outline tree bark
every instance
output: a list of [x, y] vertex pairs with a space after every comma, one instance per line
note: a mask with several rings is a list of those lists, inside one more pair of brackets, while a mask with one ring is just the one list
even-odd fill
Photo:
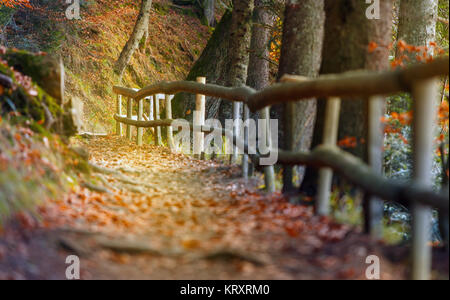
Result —
[[[227, 73], [226, 85], [232, 87], [237, 87], [244, 86], [246, 82], [248, 69], [252, 22], [252, 17], [254, 6], [254, 0], [233, 0], [233, 9], [230, 33], [229, 42], [229, 49], [231, 50], [229, 58], [229, 70]], [[227, 101], [221, 101], [219, 120], [224, 124], [226, 119], [232, 119], [237, 112], [243, 112], [240, 103], [231, 103]]]
[[[398, 41], [402, 40], [410, 45], [417, 46], [429, 46], [430, 42], [435, 41], [436, 33], [436, 26], [438, 14], [438, 0], [403, 0], [400, 2], [399, 17], [399, 22], [397, 39]], [[415, 62], [416, 53], [403, 53], [409, 56], [411, 62]], [[401, 54], [397, 49], [397, 57]]]
[[[269, 56], [270, 26], [272, 26], [275, 20], [274, 15], [265, 5], [265, 0], [255, 0], [255, 6], [252, 20], [252, 29], [249, 54], [249, 59], [247, 79], [247, 86], [259, 91], [265, 88], [269, 85], [270, 73]], [[258, 114], [250, 112], [250, 116], [256, 120]]]
[[132, 56], [139, 46], [139, 45], [145, 34], [148, 29], [150, 12], [152, 3], [152, 0], [142, 0], [140, 11], [132, 33], [129, 39], [123, 49], [116, 63], [114, 68], [114, 72], [121, 78], [125, 69], [131, 60]]
[[[250, 47], [250, 54], [247, 79], [247, 85], [258, 91], [266, 88], [269, 84], [270, 69], [268, 60], [269, 56], [269, 49], [270, 31], [269, 26], [273, 25], [275, 19], [273, 13], [268, 10], [264, 5], [265, 4], [264, 0], [255, 0], [255, 6], [253, 16], [252, 33]], [[265, 186], [267, 192], [275, 192], [275, 185], [274, 166], [265, 166], [264, 171]], [[270, 119], [270, 107], [260, 112], [260, 119]], [[258, 118], [258, 113], [250, 113], [250, 117], [256, 119]], [[268, 146], [271, 144], [269, 140], [267, 140]], [[246, 131], [246, 135], [248, 138], [248, 131]]]
[[[325, 16], [323, 0], [303, 0], [300, 5], [297, 0], [288, 0], [286, 2], [281, 54], [278, 76], [280, 78], [285, 74], [302, 75], [308, 77], [316, 77], [319, 72], [321, 60]], [[308, 101], [293, 102], [283, 105], [282, 110], [282, 130], [283, 138], [282, 147], [289, 151], [297, 150], [306, 151], [310, 149], [316, 112], [316, 100], [312, 99]], [[283, 192], [290, 192], [294, 189], [293, 180], [293, 168], [290, 166], [286, 166], [283, 172]]]
[[255, 7], [253, 15], [253, 20], [252, 33], [250, 47], [250, 55], [248, 68], [247, 85], [257, 90], [261, 90], [265, 88], [269, 85], [269, 73], [270, 71], [268, 57], [269, 59], [269, 47], [270, 31], [268, 27], [269, 26], [273, 25], [274, 17], [271, 12], [264, 8], [264, 0], [255, 0]]
[[[393, 4], [392, 0], [380, 1], [380, 19], [368, 19], [365, 14], [368, 6], [364, 1], [356, 0], [325, 0], [325, 9], [326, 17], [321, 74], [341, 73], [346, 71], [362, 69], [377, 71], [389, 68], [389, 50], [387, 46], [391, 42], [392, 24], [392, 10]], [[356, 101], [343, 101], [341, 109], [338, 141], [347, 137], [354, 137], [357, 141], [356, 147], [344, 149], [360, 158], [367, 159], [367, 154], [365, 142], [367, 138], [367, 99], [360, 99]], [[326, 99], [320, 99], [318, 103], [317, 114], [312, 145], [314, 147], [322, 143], [322, 137]], [[308, 167], [307, 169], [301, 191], [309, 195], [316, 194], [317, 171]], [[368, 51], [368, 44], [374, 41], [379, 47], [373, 52]]]
[[229, 48], [233, 50], [230, 56], [230, 70], [227, 81], [230, 86], [236, 87], [245, 85], [247, 77], [248, 64], [249, 60], [249, 54], [248, 50], [250, 45], [252, 22], [252, 17], [254, 6], [254, 0], [233, 0], [233, 12], [232, 17], [230, 38], [229, 43], [230, 47]]

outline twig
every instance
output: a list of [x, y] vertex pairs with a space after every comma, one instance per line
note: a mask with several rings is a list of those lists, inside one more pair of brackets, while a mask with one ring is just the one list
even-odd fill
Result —
[[95, 185], [89, 182], [84, 182], [80, 185], [88, 189], [95, 192], [102, 193], [113, 194], [110, 190], [106, 188], [101, 186]]

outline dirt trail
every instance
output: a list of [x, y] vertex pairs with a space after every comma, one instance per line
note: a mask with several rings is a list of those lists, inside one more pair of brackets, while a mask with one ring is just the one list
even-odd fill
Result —
[[374, 254], [381, 256], [383, 279], [405, 279], [404, 261], [406, 257], [403, 249], [396, 252], [397, 261], [395, 265], [383, 257], [386, 249], [375, 244], [366, 237], [347, 226], [336, 224], [327, 219], [313, 216], [312, 208], [290, 205], [278, 194], [268, 196], [257, 189], [258, 181], [246, 182], [239, 178], [240, 168], [209, 161], [198, 161], [185, 156], [171, 153], [168, 149], [151, 146], [138, 147], [122, 138], [106, 137], [91, 139], [87, 145], [92, 163], [107, 169], [97, 174], [98, 180], [95, 185], [107, 187], [108, 193], [97, 193], [84, 188], [76, 188], [62, 200], [46, 207], [45, 223], [50, 229], [42, 227], [25, 233], [16, 225], [11, 225], [16, 240], [8, 242], [8, 236], [0, 242], [0, 277], [37, 278], [65, 278], [65, 256], [78, 255], [81, 259], [82, 279], [365, 279], [366, 256]]

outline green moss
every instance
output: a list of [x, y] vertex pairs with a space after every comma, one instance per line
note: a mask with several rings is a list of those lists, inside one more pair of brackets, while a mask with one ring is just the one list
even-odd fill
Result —
[[170, 9], [169, 5], [162, 3], [156, 3], [156, 2], [152, 4], [154, 9], [159, 15], [164, 16], [168, 14], [170, 10]]
[[[13, 51], [9, 50], [2, 57], [9, 65], [0, 64], [0, 74], [10, 77], [15, 87], [5, 89], [0, 96], [0, 113], [7, 114], [12, 111], [19, 112], [22, 117], [30, 119], [36, 122], [45, 124], [51, 131], [65, 135], [71, 135], [75, 133], [75, 130], [69, 108], [63, 109], [60, 104], [60, 100], [51, 95], [48, 91], [52, 89], [53, 86], [43, 81], [49, 78], [55, 77], [54, 68], [50, 66], [52, 60], [48, 60], [45, 56], [37, 55], [24, 51]], [[34, 80], [31, 88], [22, 86], [22, 82], [17, 82], [15, 76], [9, 66], [13, 66], [15, 70], [30, 77]], [[31, 94], [29, 90], [37, 91], [37, 95]], [[46, 85], [47, 89], [43, 89], [40, 84]], [[40, 131], [38, 126], [33, 126], [36, 130]]]
[[9, 49], [6, 53], [0, 56], [2, 59], [6, 61], [8, 65], [23, 74], [32, 78], [35, 83], [45, 89], [47, 93], [56, 98], [61, 98], [61, 89], [59, 81], [60, 79], [60, 67], [58, 59], [44, 55], [35, 54], [22, 50], [13, 50]]
[[[65, 149], [63, 145], [51, 149], [44, 144], [42, 135], [35, 134], [28, 137], [27, 139], [21, 138], [19, 143], [16, 136], [24, 136], [23, 130], [9, 122], [3, 121], [0, 125], [0, 151], [2, 155], [3, 162], [0, 173], [0, 226], [13, 214], [17, 212], [27, 211], [33, 213], [35, 212], [36, 205], [45, 199], [58, 197], [67, 187], [66, 178], [72, 173], [61, 173], [61, 163], [65, 160], [58, 149]], [[51, 136], [47, 136], [50, 142], [52, 146], [58, 140]], [[31, 153], [39, 153], [39, 155], [28, 161], [27, 157]], [[18, 149], [26, 149], [21, 154]]]
[[15, 14], [16, 10], [16, 9], [4, 6], [0, 6], [0, 26], [4, 26], [10, 21], [11, 17]]
[[17, 70], [26, 75], [36, 79], [40, 76], [42, 76], [45, 71], [40, 68], [40, 67], [45, 56], [30, 54], [32, 53], [22, 50], [8, 50], [5, 54], [1, 57], [8, 62], [8, 65], [13, 67]]

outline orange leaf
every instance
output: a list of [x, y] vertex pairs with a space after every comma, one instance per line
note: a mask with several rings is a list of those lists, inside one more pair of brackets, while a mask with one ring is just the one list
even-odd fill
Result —
[[376, 42], [373, 42], [369, 43], [368, 49], [369, 53], [373, 53], [378, 47], [378, 44]]

